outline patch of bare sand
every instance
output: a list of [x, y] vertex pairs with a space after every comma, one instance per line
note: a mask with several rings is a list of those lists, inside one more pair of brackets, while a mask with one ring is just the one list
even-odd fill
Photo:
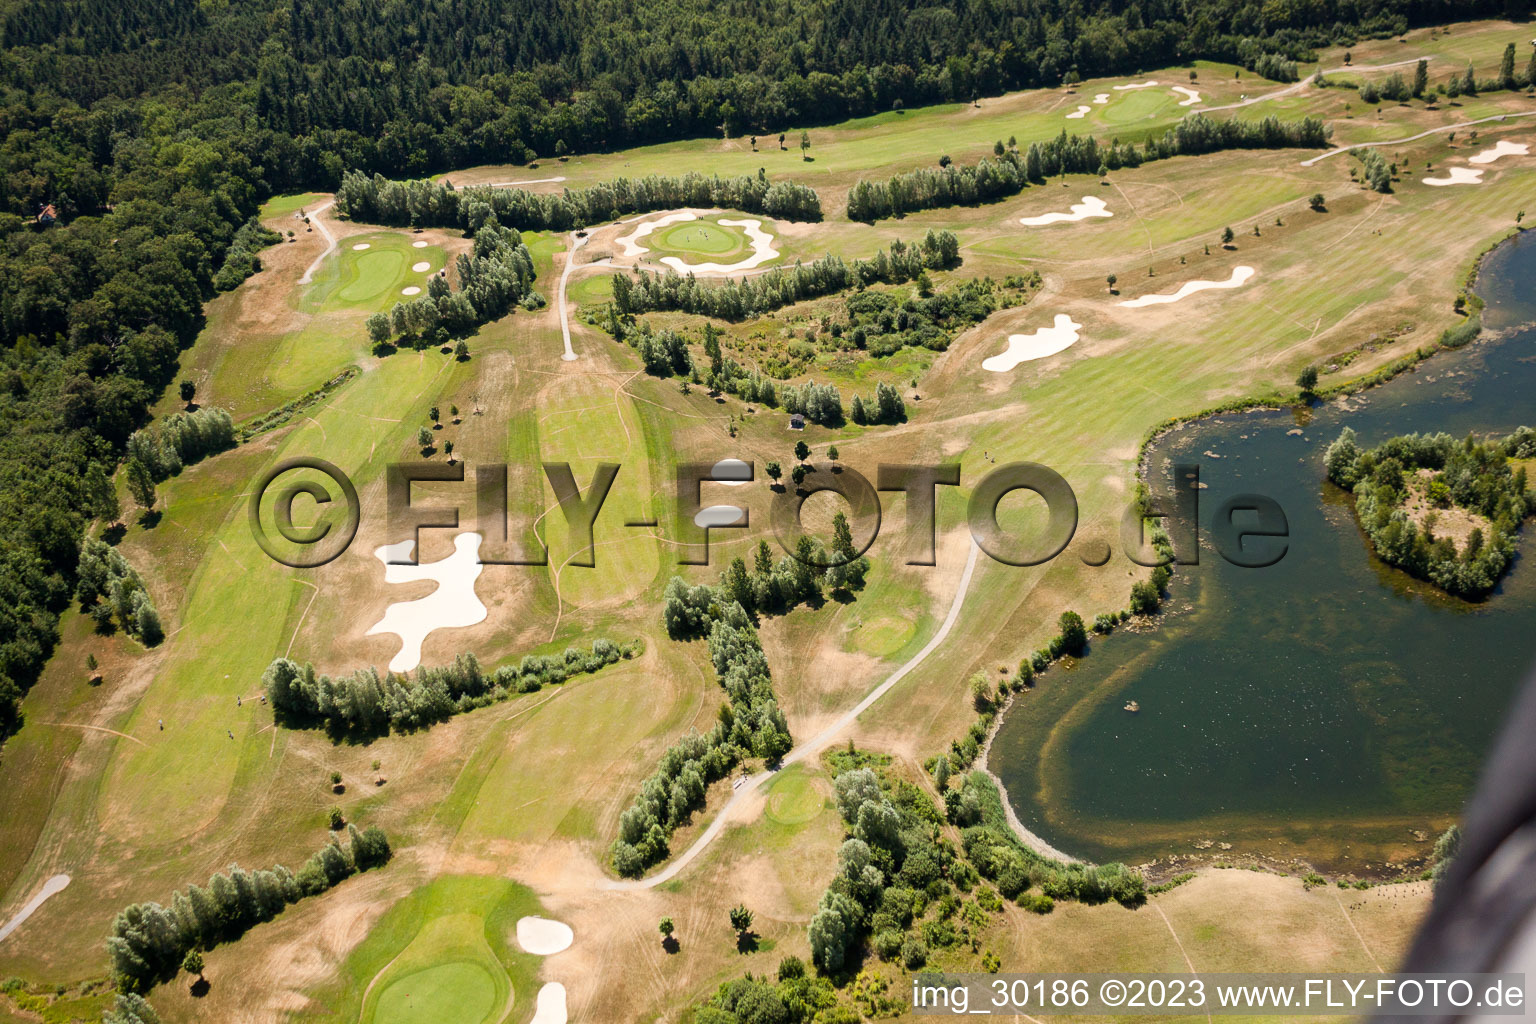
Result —
[[1490, 535], [1493, 525], [1486, 517], [1459, 506], [1437, 507], [1428, 498], [1428, 484], [1437, 474], [1431, 469], [1419, 469], [1413, 476], [1405, 478], [1408, 493], [1402, 506], [1409, 519], [1422, 533], [1427, 529], [1436, 538], [1444, 538], [1453, 541], [1458, 552], [1464, 551], [1473, 531], [1480, 530], [1484, 539]]

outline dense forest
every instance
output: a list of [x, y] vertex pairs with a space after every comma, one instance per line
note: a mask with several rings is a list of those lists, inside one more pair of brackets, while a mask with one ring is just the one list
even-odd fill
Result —
[[1237, 59], [1253, 69], [1303, 57], [1311, 46], [1504, 12], [1524, 0], [1329, 0], [1259, 5], [1222, 0], [1002, 0], [911, 5], [889, 0], [411, 0], [116, 0], [4, 0], [0, 8], [0, 569], [0, 738], [19, 725], [19, 699], [57, 642], [58, 617], [73, 595], [82, 534], [89, 522], [116, 514], [102, 494], [85, 488], [94, 470], [112, 472], [201, 325], [202, 304], [256, 269], [262, 234], [247, 226], [264, 196], [287, 190], [336, 187], [347, 170], [406, 178], [476, 162], [503, 162], [666, 139], [776, 130], [941, 100], [957, 100], [1202, 57]]

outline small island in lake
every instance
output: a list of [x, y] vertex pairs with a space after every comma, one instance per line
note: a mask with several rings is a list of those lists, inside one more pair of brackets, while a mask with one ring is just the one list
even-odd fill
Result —
[[1507, 437], [1480, 441], [1470, 436], [1460, 441], [1448, 434], [1410, 434], [1392, 438], [1372, 449], [1361, 450], [1354, 431], [1346, 427], [1326, 453], [1327, 478], [1354, 495], [1356, 515], [1380, 559], [1461, 598], [1478, 599], [1490, 593], [1513, 559], [1516, 534], [1525, 518], [1536, 512], [1536, 494], [1527, 490], [1528, 466], [1536, 463], [1536, 430], [1523, 426]]

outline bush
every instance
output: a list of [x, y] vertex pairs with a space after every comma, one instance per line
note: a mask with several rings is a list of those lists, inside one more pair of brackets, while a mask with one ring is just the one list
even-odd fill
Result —
[[1130, 597], [1130, 609], [1134, 614], [1143, 615], [1149, 615], [1155, 613], [1160, 607], [1161, 597], [1157, 587], [1153, 583], [1146, 581], [1139, 581], [1132, 585]]
[[900, 952], [902, 961], [905, 967], [910, 970], [916, 970], [921, 968], [926, 964], [928, 956], [928, 949], [922, 940], [914, 937], [908, 939], [902, 944]]
[[1043, 915], [1051, 912], [1054, 908], [1054, 900], [1048, 895], [1026, 892], [1018, 895], [1015, 901], [1018, 906], [1030, 912]]

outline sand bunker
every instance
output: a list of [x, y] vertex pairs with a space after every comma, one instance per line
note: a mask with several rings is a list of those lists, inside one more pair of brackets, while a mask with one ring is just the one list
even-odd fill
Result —
[[1038, 216], [1021, 218], [1020, 223], [1027, 226], [1040, 226], [1063, 222], [1073, 222], [1092, 217], [1112, 217], [1113, 213], [1108, 210], [1105, 201], [1095, 196], [1085, 196], [1080, 203], [1073, 204], [1068, 213], [1056, 212]]
[[520, 918], [516, 926], [517, 942], [527, 953], [543, 956], [559, 953], [570, 947], [574, 939], [573, 929], [561, 922], [534, 916]]
[[1134, 308], [1177, 302], [1191, 295], [1204, 290], [1236, 288], [1244, 284], [1256, 274], [1255, 269], [1249, 266], [1238, 266], [1233, 269], [1231, 277], [1225, 281], [1214, 281], [1199, 280], [1187, 282], [1172, 294], [1149, 294], [1130, 300], [1119, 302], [1120, 306]]
[[1100, 105], [1108, 103], [1111, 97], [1109, 93], [1099, 93], [1094, 96], [1092, 103]]
[[1008, 336], [1008, 347], [1004, 353], [985, 359], [981, 364], [983, 369], [993, 372], [1008, 372], [1022, 362], [1043, 358], [1064, 350], [1079, 340], [1081, 325], [1065, 314], [1056, 314], [1052, 327], [1042, 328], [1029, 334], [1013, 334]]
[[1076, 119], [1083, 118], [1092, 108], [1087, 105], [1080, 105], [1075, 111], [1067, 114], [1066, 117], [1069, 119]]
[[0, 930], [0, 942], [5, 939], [39, 909], [43, 903], [69, 885], [72, 878], [65, 874], [58, 874], [47, 879], [38, 894], [20, 909]]
[[1449, 168], [1444, 177], [1426, 177], [1421, 180], [1425, 185], [1440, 187], [1462, 184], [1481, 184], [1484, 171], [1480, 169], [1461, 167]]
[[401, 290], [401, 295], [412, 296], [416, 295], [421, 292], [421, 288], [416, 286], [408, 286]]
[[429, 243], [423, 240], [417, 240], [412, 243], [412, 248], [423, 248], [427, 247]]
[[744, 219], [738, 220], [722, 219], [717, 222], [722, 226], [742, 227], [752, 247], [752, 255], [732, 264], [726, 265], [715, 263], [690, 264], [675, 256], [662, 257], [661, 263], [681, 273], [725, 273], [752, 269], [779, 256], [779, 251], [772, 247], [773, 236], [761, 229], [761, 221], [756, 219]]
[[695, 525], [701, 527], [724, 527], [736, 524], [741, 520], [744, 514], [743, 510], [737, 506], [725, 505], [712, 505], [699, 510], [694, 519]]
[[1126, 84], [1113, 87], [1117, 91], [1133, 90], [1154, 87], [1160, 83], [1153, 81], [1146, 81], [1148, 82]]
[[566, 991], [561, 983], [549, 983], [541, 987], [537, 995], [536, 1008], [531, 1024], [567, 1024]]
[[620, 246], [624, 257], [637, 258], [650, 252], [647, 248], [637, 243], [657, 229], [671, 224], [696, 220], [697, 214], [685, 211], [667, 215], [638, 225], [633, 232], [616, 240], [616, 244]]
[[1187, 98], [1178, 104], [1180, 107], [1193, 105], [1200, 102], [1201, 97], [1198, 91], [1182, 86], [1172, 86], [1172, 91], [1182, 94]]
[[397, 584], [433, 579], [439, 586], [425, 598], [391, 604], [380, 621], [370, 628], [365, 635], [393, 633], [401, 638], [402, 648], [389, 663], [389, 671], [408, 672], [420, 664], [422, 643], [433, 630], [474, 625], [486, 619], [488, 610], [476, 595], [474, 585], [483, 570], [477, 556], [482, 538], [478, 533], [466, 532], [455, 537], [454, 554], [437, 562], [414, 565], [389, 564], [393, 561], [410, 557], [415, 541], [409, 540], [377, 548], [373, 554], [385, 565], [385, 583]]
[[357, 243], [352, 246], [353, 251], [362, 251], [371, 248], [371, 243]]
[[429, 271], [431, 267], [430, 261], [422, 261], [414, 264], [411, 269], [414, 272], [420, 273]]
[[1483, 165], [1492, 163], [1503, 156], [1512, 155], [1529, 155], [1529, 145], [1522, 143], [1516, 143], [1506, 140], [1502, 140], [1495, 145], [1469, 158], [1468, 163], [1476, 165]]
[[737, 459], [726, 459], [713, 464], [711, 475], [712, 481], [726, 484], [730, 486], [739, 486], [751, 481], [753, 477], [752, 467], [744, 461]]

